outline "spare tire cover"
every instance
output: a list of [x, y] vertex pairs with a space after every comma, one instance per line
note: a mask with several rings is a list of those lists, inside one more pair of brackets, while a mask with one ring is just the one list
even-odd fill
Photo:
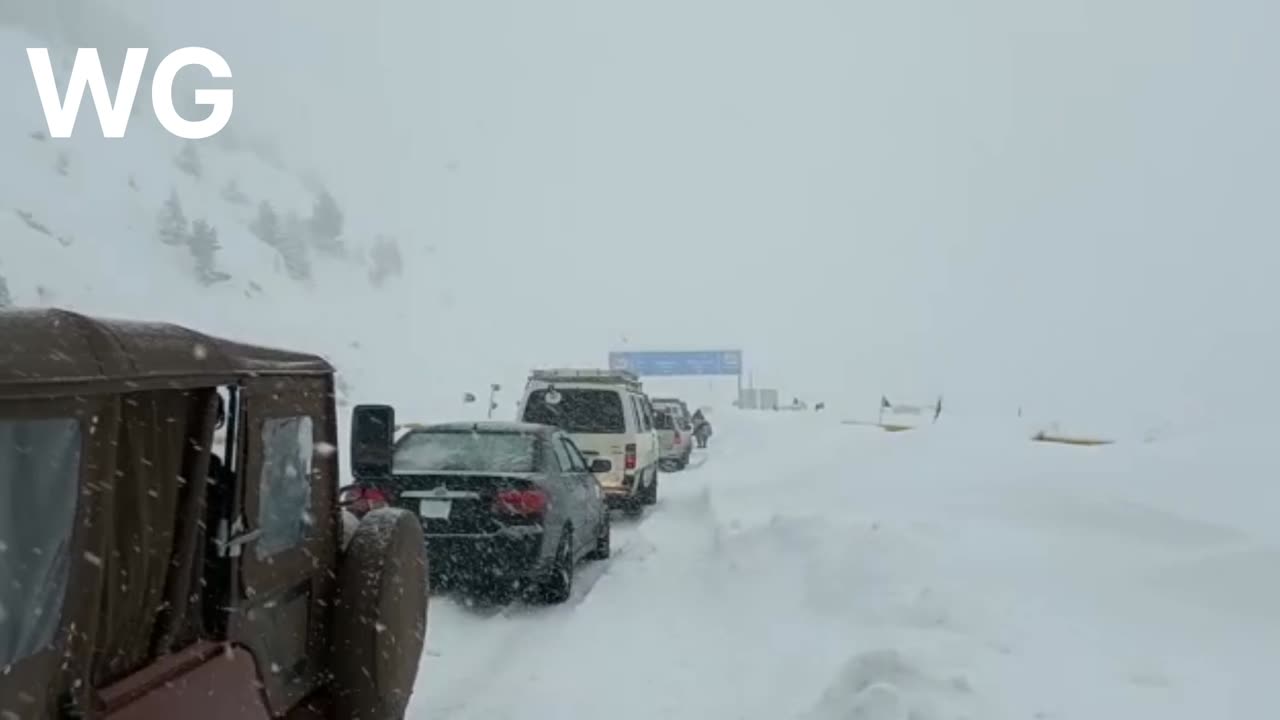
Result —
[[405, 510], [386, 508], [369, 512], [359, 524], [342, 559], [339, 574], [339, 595], [333, 620], [335, 637], [333, 650], [334, 690], [337, 716], [354, 720], [397, 720], [404, 715], [415, 682], [426, 633], [428, 594], [428, 570], [424, 538], [419, 519]]

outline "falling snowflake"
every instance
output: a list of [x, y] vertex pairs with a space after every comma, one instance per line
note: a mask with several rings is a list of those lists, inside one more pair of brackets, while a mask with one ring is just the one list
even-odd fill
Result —
[[193, 346], [193, 355], [195, 359], [200, 360], [206, 359], [208, 355], [208, 349], [202, 343], [198, 343]]
[[84, 559], [91, 564], [99, 568], [103, 567], [103, 559], [99, 556], [85, 551], [84, 555]]
[[321, 442], [315, 445], [315, 455], [322, 457], [331, 457], [337, 454], [338, 448], [333, 444], [325, 442]]

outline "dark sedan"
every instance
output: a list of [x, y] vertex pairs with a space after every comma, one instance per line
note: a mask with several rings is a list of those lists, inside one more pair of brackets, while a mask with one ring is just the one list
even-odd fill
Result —
[[390, 476], [362, 482], [356, 490], [364, 500], [386, 503], [414, 511], [422, 520], [433, 578], [447, 585], [457, 580], [499, 592], [519, 588], [546, 602], [557, 603], [570, 598], [576, 564], [584, 558], [607, 558], [610, 553], [610, 522], [603, 492], [584, 457], [569, 437], [556, 428], [524, 423], [484, 422], [417, 426], [393, 444]]

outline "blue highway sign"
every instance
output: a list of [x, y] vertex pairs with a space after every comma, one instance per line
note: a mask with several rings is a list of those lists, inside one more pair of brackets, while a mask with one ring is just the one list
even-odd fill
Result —
[[616, 370], [627, 370], [639, 376], [741, 375], [742, 370], [742, 352], [738, 350], [720, 351], [631, 352], [612, 352], [609, 356], [609, 368]]

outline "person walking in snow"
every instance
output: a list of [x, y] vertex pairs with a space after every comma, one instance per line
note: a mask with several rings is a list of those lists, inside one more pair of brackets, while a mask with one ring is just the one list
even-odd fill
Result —
[[692, 420], [694, 427], [694, 434], [699, 448], [706, 448], [709, 439], [712, 434], [711, 424], [707, 420], [700, 409], [693, 414]]

